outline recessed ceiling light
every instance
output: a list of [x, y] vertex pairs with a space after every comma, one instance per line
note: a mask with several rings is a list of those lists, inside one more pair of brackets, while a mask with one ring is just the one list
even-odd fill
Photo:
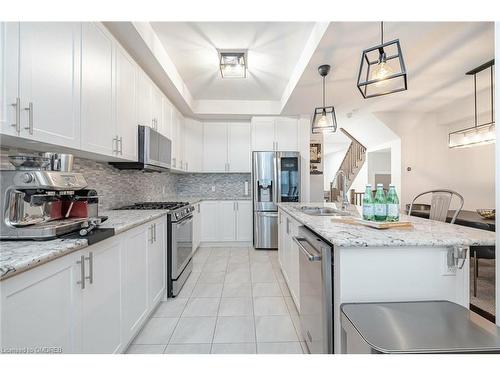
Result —
[[222, 78], [246, 78], [246, 72], [248, 64], [247, 59], [247, 54], [246, 50], [240, 50], [236, 51], [232, 50], [230, 51], [219, 51], [220, 61], [220, 69]]

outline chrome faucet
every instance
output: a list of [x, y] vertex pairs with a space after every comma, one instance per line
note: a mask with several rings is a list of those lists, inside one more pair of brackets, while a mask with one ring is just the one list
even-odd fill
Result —
[[345, 172], [341, 169], [339, 169], [335, 175], [334, 177], [334, 181], [339, 177], [337, 176], [342, 175], [343, 179], [342, 198], [342, 210], [347, 210], [350, 204], [347, 194], [347, 177]]

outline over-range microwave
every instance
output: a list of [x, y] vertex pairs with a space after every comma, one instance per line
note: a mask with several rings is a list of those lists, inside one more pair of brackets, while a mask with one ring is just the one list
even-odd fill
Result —
[[171, 140], [150, 127], [138, 125], [138, 162], [110, 162], [109, 164], [119, 169], [126, 170], [130, 170], [159, 171], [159, 172], [167, 170], [171, 167], [171, 151], [172, 149]]

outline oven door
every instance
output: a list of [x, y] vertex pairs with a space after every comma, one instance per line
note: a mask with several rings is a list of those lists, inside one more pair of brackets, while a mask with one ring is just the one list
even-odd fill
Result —
[[190, 260], [192, 256], [193, 228], [193, 216], [190, 215], [177, 222], [172, 222], [172, 248], [171, 277], [174, 281], [178, 278]]

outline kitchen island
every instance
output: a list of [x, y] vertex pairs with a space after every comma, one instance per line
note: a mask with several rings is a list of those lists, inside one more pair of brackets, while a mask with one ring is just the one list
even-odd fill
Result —
[[[300, 250], [296, 241], [301, 227], [305, 227], [331, 246], [334, 349], [336, 353], [340, 352], [340, 304], [350, 302], [379, 302], [437, 300], [448, 300], [469, 307], [469, 255], [467, 251], [469, 246], [490, 246], [495, 244], [495, 236], [492, 232], [402, 215], [400, 220], [412, 222], [412, 228], [389, 229], [381, 230], [350, 223], [345, 219], [350, 216], [331, 215], [323, 216], [309, 215], [300, 208], [304, 206], [325, 207], [339, 209], [334, 203], [306, 204], [296, 203], [281, 203], [279, 207], [279, 252], [283, 273], [291, 292], [292, 297], [300, 312], [301, 295], [310, 285], [304, 286], [304, 280], [300, 280], [299, 259]], [[352, 217], [361, 217], [361, 207], [350, 206], [347, 213]]]

